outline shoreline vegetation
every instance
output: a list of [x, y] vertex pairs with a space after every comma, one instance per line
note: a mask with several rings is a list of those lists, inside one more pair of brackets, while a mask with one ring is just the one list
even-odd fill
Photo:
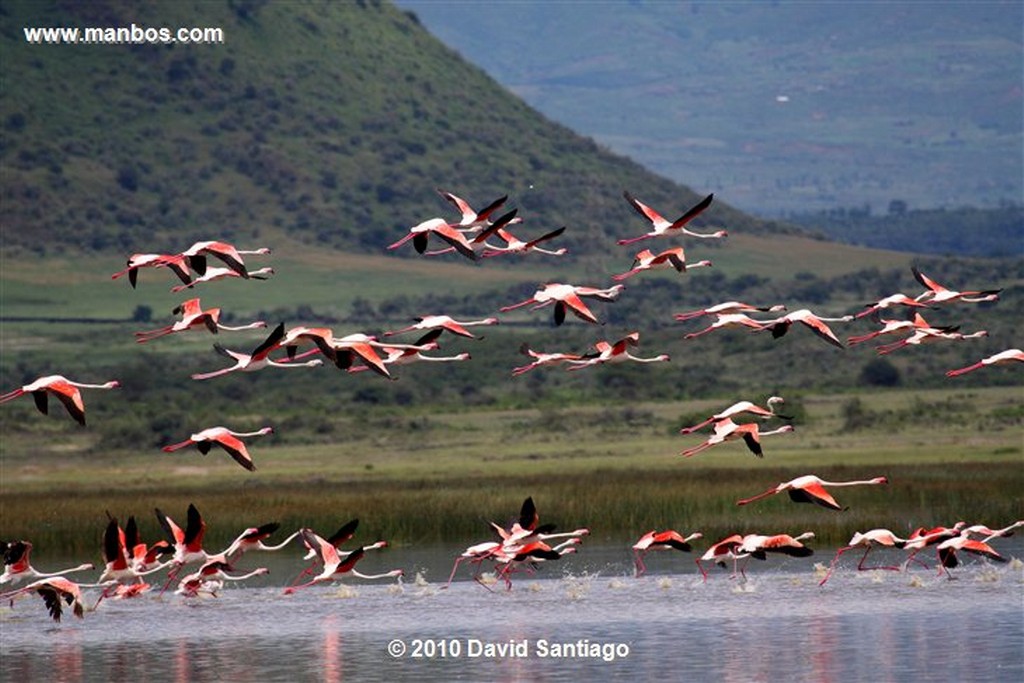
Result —
[[[700, 442], [706, 434], [679, 435], [677, 428], [728, 401], [706, 400], [640, 404], [626, 408], [579, 406], [550, 411], [531, 409], [445, 411], [390, 410], [382, 428], [355, 432], [324, 444], [273, 444], [271, 438], [249, 445], [258, 471], [247, 473], [217, 448], [205, 457], [190, 448], [171, 455], [150, 447], [100, 452], [87, 448], [71, 422], [44, 422], [48, 438], [66, 445], [40, 450], [37, 435], [5, 430], [0, 476], [0, 508], [6, 537], [32, 540], [41, 556], [98, 555], [107, 512], [123, 521], [134, 514], [147, 543], [162, 537], [152, 509], [183, 517], [189, 503], [195, 503], [208, 523], [206, 546], [217, 549], [245, 528], [273, 521], [281, 523], [282, 533], [304, 526], [327, 534], [351, 518], [361, 519], [361, 536], [385, 538], [394, 546], [487, 540], [489, 521], [504, 523], [515, 516], [524, 497], [533, 495], [543, 520], [564, 529], [589, 526], [595, 542], [625, 542], [653, 528], [702, 532], [709, 543], [730, 533], [815, 533], [820, 544], [844, 544], [854, 532], [884, 526], [901, 535], [915, 528], [964, 521], [1000, 527], [1024, 516], [1020, 387], [936, 390], [897, 389], [799, 396], [795, 433], [764, 439], [765, 458], [755, 458], [741, 442], [725, 443], [687, 460], [677, 453]], [[835, 495], [848, 510], [837, 512], [811, 505], [797, 505], [781, 495], [740, 509], [734, 501], [805, 473], [836, 480], [887, 475], [889, 486], [843, 489]], [[969, 413], [954, 408], [970, 403]]]

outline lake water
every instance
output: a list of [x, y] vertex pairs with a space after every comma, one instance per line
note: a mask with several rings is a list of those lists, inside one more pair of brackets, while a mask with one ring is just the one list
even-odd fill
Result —
[[[858, 553], [850, 552], [824, 588], [814, 565], [831, 561], [832, 553], [823, 549], [807, 560], [776, 557], [747, 566], [748, 581], [730, 580], [728, 571], [716, 568], [703, 583], [690, 553], [649, 553], [647, 576], [634, 579], [628, 550], [583, 546], [579, 554], [543, 565], [535, 576], [517, 575], [511, 592], [499, 584], [488, 589], [468, 579], [472, 569], [465, 567], [449, 590], [442, 589], [457, 549], [391, 549], [364, 559], [359, 569], [372, 573], [401, 565], [428, 578], [424, 581], [328, 584], [284, 596], [281, 587], [295, 578], [302, 561], [279, 554], [248, 554], [240, 565], [271, 567], [271, 575], [224, 589], [217, 598], [189, 599], [154, 592], [132, 600], [107, 600], [81, 620], [66, 615], [59, 625], [50, 620], [40, 599], [32, 595], [0, 609], [0, 676], [5, 681], [266, 681], [457, 680], [540, 681], [616, 680], [757, 681], [1024, 681], [1024, 570], [1019, 562], [999, 566], [971, 558], [949, 580], [921, 567], [907, 572], [857, 572]], [[1020, 556], [1024, 546], [1016, 537], [996, 546], [1008, 556]], [[878, 558], [901, 560], [899, 553]]]

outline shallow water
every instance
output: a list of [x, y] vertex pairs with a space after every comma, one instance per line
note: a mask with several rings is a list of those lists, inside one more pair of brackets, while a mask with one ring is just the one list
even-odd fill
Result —
[[[921, 567], [908, 572], [856, 571], [857, 557], [848, 557], [823, 588], [815, 563], [827, 563], [833, 555], [825, 550], [808, 559], [773, 558], [748, 565], [745, 582], [716, 567], [705, 584], [687, 554], [650, 553], [648, 575], [634, 579], [628, 551], [591, 546], [557, 563], [547, 563], [533, 576], [517, 575], [511, 592], [498, 583], [490, 590], [468, 579], [472, 569], [464, 567], [450, 589], [443, 589], [456, 549], [394, 549], [363, 560], [362, 571], [384, 571], [403, 559], [410, 575], [420, 572], [421, 581], [316, 586], [286, 597], [280, 588], [292, 580], [302, 563], [281, 553], [245, 556], [246, 567], [270, 566], [272, 575], [223, 590], [217, 598], [189, 599], [153, 592], [133, 600], [107, 600], [81, 620], [68, 616], [55, 625], [35, 595], [0, 609], [3, 680], [97, 681], [438, 680], [640, 680], [653, 679], [750, 681], [949, 680], [1024, 680], [1024, 570], [1019, 563], [996, 565], [971, 559], [949, 580]], [[998, 546], [1006, 554], [1020, 556], [1021, 542]], [[901, 554], [878, 557], [899, 561]]]

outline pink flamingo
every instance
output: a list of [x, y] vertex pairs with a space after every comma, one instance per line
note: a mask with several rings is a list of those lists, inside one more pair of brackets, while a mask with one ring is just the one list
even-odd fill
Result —
[[507, 312], [525, 306], [534, 304], [531, 310], [536, 310], [550, 305], [555, 305], [554, 319], [555, 325], [561, 325], [564, 321], [567, 310], [571, 311], [578, 317], [588, 322], [599, 324], [597, 319], [583, 301], [581, 297], [589, 297], [604, 301], [614, 301], [625, 287], [620, 284], [604, 289], [558, 283], [548, 283], [536, 291], [532, 297], [521, 302], [500, 308], [500, 312]]
[[472, 339], [481, 339], [484, 337], [478, 337], [465, 328], [472, 326], [486, 326], [499, 324], [499, 319], [495, 317], [490, 317], [482, 319], [460, 321], [446, 315], [429, 315], [414, 318], [415, 324], [396, 330], [383, 333], [384, 338], [413, 330], [426, 331], [440, 328], [456, 335]]
[[[416, 362], [459, 362], [471, 359], [471, 354], [467, 352], [462, 352], [452, 356], [434, 356], [424, 355], [422, 351], [406, 348], [388, 347], [382, 347], [386, 355], [381, 359], [385, 366], [397, 366], [406, 365]], [[367, 365], [350, 367], [348, 372], [355, 373], [370, 369]], [[423, 346], [428, 344], [421, 339], [417, 344]], [[436, 342], [430, 342], [436, 347]]]
[[946, 377], [954, 377], [988, 366], [999, 364], [1006, 364], [1014, 362], [1024, 362], [1024, 350], [1018, 349], [1009, 349], [987, 357], [977, 362], [962, 368], [950, 370], [946, 372]]
[[504, 214], [495, 221], [470, 238], [465, 237], [470, 231], [458, 231], [453, 235], [446, 232], [438, 233], [441, 238], [448, 242], [451, 246], [440, 249], [421, 252], [427, 256], [436, 256], [457, 251], [475, 261], [490, 250], [486, 240], [495, 234], [505, 226], [516, 220], [517, 209]]
[[778, 553], [793, 557], [807, 557], [813, 555], [813, 550], [802, 542], [816, 537], [813, 532], [806, 532], [794, 537], [788, 534], [763, 535], [757, 534], [749, 534], [743, 537], [742, 543], [733, 551], [739, 560], [751, 557], [762, 561], [767, 559], [767, 553]]
[[537, 245], [562, 235], [567, 228], [563, 226], [528, 241], [522, 240], [504, 228], [499, 228], [494, 234], [505, 242], [505, 246], [496, 246], [486, 242], [483, 257], [494, 257], [509, 254], [523, 254], [534, 252], [555, 256], [561, 256], [567, 253], [566, 247], [553, 250], [544, 248]]
[[967, 526], [966, 522], [960, 521], [949, 527], [941, 526], [929, 529], [919, 528], [913, 531], [908, 538], [904, 548], [910, 552], [903, 565], [905, 570], [912, 561], [928, 566], [916, 558], [916, 555], [925, 548], [942, 542], [946, 540], [960, 535], [962, 529]]
[[62, 576], [67, 574], [90, 570], [96, 568], [91, 562], [53, 572], [40, 572], [31, 565], [30, 558], [33, 543], [23, 540], [5, 542], [3, 551], [4, 563], [4, 570], [0, 578], [0, 586], [8, 584], [15, 586], [22, 582], [37, 579], [45, 579]]
[[792, 425], [785, 425], [773, 430], [762, 432], [757, 423], [738, 424], [727, 418], [714, 423], [714, 432], [706, 441], [681, 453], [682, 457], [690, 457], [711, 447], [728, 441], [742, 438], [750, 451], [758, 457], [763, 457], [763, 452], [760, 442], [761, 437], [795, 431]]
[[[13, 600], [27, 594], [36, 593], [42, 597], [52, 619], [56, 622], [60, 622], [63, 614], [64, 602], [70, 607], [74, 616], [78, 618], [83, 618], [86, 607], [81, 589], [87, 587], [98, 587], [109, 588], [110, 582], [106, 584], [97, 583], [93, 584], [77, 583], [62, 576], [55, 576], [37, 580], [21, 588], [0, 595], [0, 600]], [[102, 594], [97, 601], [90, 609], [94, 609], [103, 598]]]
[[898, 293], [882, 298], [875, 302], [866, 305], [865, 309], [854, 317], [859, 318], [878, 313], [881, 310], [890, 308], [899, 305], [920, 308], [932, 308], [927, 304], [921, 303], [902, 293]]
[[221, 330], [234, 331], [262, 328], [267, 327], [266, 322], [259, 321], [239, 326], [227, 326], [220, 323], [221, 308], [212, 308], [203, 310], [199, 298], [193, 298], [186, 301], [173, 309], [172, 314], [181, 315], [182, 319], [171, 325], [148, 331], [135, 332], [136, 342], [144, 343], [163, 336], [202, 326], [206, 327], [211, 333], [216, 334]]
[[685, 226], [709, 207], [713, 200], [713, 194], [708, 195], [674, 222], [670, 222], [650, 207], [636, 199], [628, 192], [624, 192], [624, 197], [638, 213], [651, 223], [651, 231], [638, 237], [618, 240], [617, 245], [628, 245], [642, 240], [675, 234], [681, 234], [698, 238], [721, 238], [727, 236], [727, 232], [723, 229], [710, 234], [695, 233], [688, 230]]
[[653, 357], [638, 357], [631, 354], [628, 349], [639, 344], [639, 333], [634, 331], [614, 343], [603, 341], [595, 343], [596, 354], [592, 354], [579, 360], [571, 361], [568, 370], [573, 371], [596, 365], [611, 363], [620, 363], [629, 361], [641, 363], [648, 363], [670, 361], [670, 355], [663, 354]]
[[962, 529], [961, 533], [965, 535], [976, 535], [981, 536], [983, 541], [987, 542], [995, 538], [1012, 536], [1016, 529], [1024, 526], [1024, 519], [1001, 529], [992, 529], [983, 524], [976, 524]]
[[184, 530], [158, 508], [154, 509], [157, 519], [174, 549], [173, 557], [170, 563], [171, 569], [168, 574], [168, 580], [163, 590], [167, 588], [184, 566], [197, 563], [205, 563], [213, 559], [225, 559], [207, 553], [202, 547], [206, 526], [204, 520], [194, 504], [190, 504], [187, 513], [187, 524]]
[[864, 548], [865, 551], [857, 566], [858, 571], [881, 570], [900, 571], [901, 567], [895, 566], [864, 567], [864, 563], [871, 550], [876, 547], [904, 548], [908, 541], [899, 537], [888, 529], [878, 528], [862, 533], [856, 531], [847, 545], [839, 549], [834, 557], [826, 574], [819, 584], [821, 586], [825, 584], [833, 573], [839, 559], [843, 553], [856, 548]]
[[825, 341], [843, 349], [842, 343], [825, 322], [847, 322], [853, 320], [855, 316], [847, 315], [836, 318], [828, 318], [819, 316], [807, 309], [799, 309], [774, 320], [762, 322], [762, 328], [771, 330], [773, 338], [783, 337], [794, 323], [801, 323]]
[[912, 273], [919, 283], [926, 288], [925, 292], [917, 296], [915, 301], [937, 304], [959, 301], [967, 303], [978, 303], [998, 300], [1001, 289], [973, 291], [957, 291], [949, 289], [937, 283], [925, 275], [915, 267], [912, 267]]
[[274, 269], [270, 267], [266, 267], [251, 271], [248, 271], [246, 276], [242, 276], [236, 271], [227, 267], [208, 267], [203, 274], [198, 276], [185, 284], [170, 288], [172, 293], [178, 293], [186, 289], [191, 288], [198, 284], [224, 279], [240, 277], [244, 277], [248, 279], [265, 280], [275, 273]]
[[704, 260], [687, 264], [684, 247], [675, 247], [655, 254], [647, 249], [641, 251], [637, 253], [630, 270], [611, 276], [614, 281], [622, 281], [642, 271], [651, 270], [673, 268], [678, 272], [685, 272], [689, 269], [712, 266], [712, 261]]
[[714, 331], [721, 328], [730, 327], [748, 327], [755, 331], [759, 331], [763, 329], [765, 324], [755, 320], [743, 313], [716, 313], [716, 320], [707, 327], [697, 332], [689, 333], [683, 337], [687, 340], [696, 338]]
[[218, 344], [213, 345], [214, 349], [220, 354], [235, 361], [235, 365], [211, 372], [194, 374], [190, 377], [196, 380], [204, 380], [237, 371], [246, 372], [256, 371], [268, 367], [294, 368], [301, 367], [312, 367], [322, 365], [323, 361], [319, 359], [314, 359], [300, 363], [288, 361], [277, 361], [270, 358], [269, 354], [279, 347], [281, 341], [285, 338], [284, 326], [282, 322], [271, 332], [269, 336], [248, 354], [229, 350]]
[[692, 426], [680, 429], [679, 433], [684, 434], [692, 433], [710, 424], [741, 415], [748, 414], [757, 418], [768, 419], [776, 417], [784, 419], [793, 419], [789, 416], [775, 413], [775, 406], [785, 402], [781, 396], [771, 396], [766, 401], [766, 409], [750, 401], [740, 401], [720, 412], [712, 415], [703, 421]]
[[145, 267], [168, 267], [183, 283], [188, 284], [191, 280], [190, 267], [188, 262], [184, 256], [180, 255], [148, 253], [150, 254], [137, 253], [130, 256], [127, 261], [127, 268], [112, 275], [110, 279], [117, 279], [127, 274], [132, 289], [136, 288], [139, 269]]
[[142, 577], [164, 569], [165, 564], [159, 564], [144, 570], [137, 569], [133, 562], [127, 546], [127, 536], [125, 531], [120, 528], [116, 519], [111, 517], [104, 533], [103, 546], [103, 554], [105, 562], [105, 567], [98, 580], [100, 584], [111, 580], [118, 584], [126, 582], [139, 584], [143, 583]]
[[898, 332], [904, 330], [909, 330], [913, 331], [922, 330], [933, 330], [937, 332], [951, 332], [956, 331], [956, 327], [932, 327], [919, 313], [915, 313], [912, 320], [901, 320], [879, 319], [884, 326], [880, 329], [864, 335], [850, 336], [847, 341], [851, 346], [871, 340], [877, 337]]
[[533, 359], [533, 361], [526, 365], [513, 368], [512, 372], [512, 376], [518, 376], [543, 365], [549, 365], [574, 361], [583, 360], [585, 357], [579, 354], [556, 353], [543, 353], [534, 351], [530, 349], [528, 343], [523, 343], [520, 348], [521, 353]]
[[960, 551], [982, 556], [999, 563], [1006, 563], [1010, 561], [1001, 555], [986, 542], [973, 539], [967, 534], [961, 534], [940, 542], [936, 545], [940, 576], [944, 571], [949, 579], [954, 579], [948, 569], [957, 567], [960, 563], [956, 553]]
[[301, 534], [304, 541], [315, 553], [323, 568], [320, 574], [312, 578], [309, 582], [286, 588], [284, 594], [292, 594], [298, 589], [337, 579], [348, 572], [355, 576], [369, 580], [400, 577], [404, 575], [403, 570], [399, 569], [373, 575], [362, 574], [354, 569], [357, 562], [366, 554], [363, 548], [356, 549], [343, 558], [339, 554], [337, 548], [330, 542], [317, 535], [311, 529], [302, 529]]
[[32, 396], [38, 410], [44, 414], [48, 414], [48, 394], [55, 396], [65, 407], [69, 415], [81, 425], [85, 426], [85, 408], [80, 389], [98, 389], [107, 390], [117, 388], [121, 386], [119, 381], [113, 380], [100, 384], [89, 384], [72, 381], [61, 375], [52, 375], [38, 378], [32, 382], [0, 396], [0, 403], [4, 403], [27, 394]]
[[195, 243], [180, 255], [189, 260], [195, 270], [203, 275], [206, 270], [205, 257], [209, 255], [218, 258], [226, 264], [228, 268], [240, 277], [247, 278], [252, 277], [256, 273], [248, 271], [244, 263], [242, 255], [267, 255], [271, 253], [270, 248], [261, 248], [253, 250], [239, 250], [234, 245], [220, 241], [201, 241]]
[[913, 334], [897, 342], [876, 346], [877, 355], [886, 355], [906, 346], [917, 346], [942, 341], [962, 341], [972, 339], [987, 337], [989, 332], [982, 330], [967, 334], [956, 331], [945, 331], [929, 328], [931, 329], [916, 329]]
[[213, 446], [218, 446], [230, 455], [239, 465], [250, 471], [255, 471], [256, 467], [244, 443], [241, 439], [245, 437], [261, 436], [273, 433], [273, 428], [268, 426], [252, 432], [236, 432], [221, 426], [217, 426], [205, 429], [190, 436], [188, 440], [166, 446], [162, 450], [169, 453], [194, 444], [202, 455], [206, 455]]
[[[458, 229], [467, 232], [483, 230], [491, 225], [489, 219], [490, 215], [503, 205], [508, 199], [507, 195], [502, 196], [478, 212], [474, 210], [468, 202], [450, 192], [437, 188], [437, 192], [447, 201], [452, 204], [461, 215], [459, 223], [455, 225]], [[522, 221], [520, 219], [514, 222]]]
[[641, 576], [647, 571], [643, 559], [647, 552], [673, 549], [680, 551], [689, 552], [693, 549], [689, 542], [702, 538], [701, 532], [695, 532], [685, 537], [675, 530], [668, 530], [660, 532], [652, 530], [645, 534], [632, 546], [635, 562], [635, 577]]
[[561, 559], [565, 555], [576, 552], [581, 539], [575, 537], [553, 547], [542, 541], [537, 541], [517, 547], [512, 551], [506, 551], [506, 554], [495, 558], [499, 565], [497, 572], [499, 577], [505, 581], [507, 591], [512, 589], [511, 574], [523, 567], [531, 573], [541, 562]]
[[774, 487], [758, 495], [737, 501], [737, 505], [741, 506], [764, 498], [784, 492], [788, 493], [791, 500], [798, 503], [815, 503], [821, 506], [837, 510], [846, 509], [839, 505], [825, 487], [827, 486], [836, 487], [889, 484], [886, 476], [877, 477], [867, 480], [858, 480], [838, 482], [825, 481], [814, 475], [805, 475], [789, 481], [780, 483]]
[[786, 306], [782, 304], [774, 305], [769, 307], [759, 306], [755, 306], [741, 302], [733, 301], [728, 301], [705, 308], [676, 314], [673, 317], [678, 321], [684, 321], [707, 315], [714, 315], [740, 313], [763, 312], [780, 312], [786, 310]]
[[212, 560], [205, 563], [194, 573], [184, 576], [180, 581], [175, 593], [187, 597], [198, 597], [202, 595], [217, 597], [217, 592], [222, 589], [225, 581], [241, 581], [269, 573], [268, 568], [259, 568], [241, 575], [228, 573], [232, 568], [229, 564], [221, 560]]
[[730, 578], [735, 578], [737, 574], [737, 566], [738, 558], [737, 551], [743, 541], [743, 536], [737, 534], [733, 534], [718, 542], [709, 547], [701, 557], [696, 559], [696, 563], [702, 575], [704, 583], [707, 581], [707, 572], [701, 562], [712, 562], [720, 566], [724, 567], [729, 560], [733, 561], [733, 572]]

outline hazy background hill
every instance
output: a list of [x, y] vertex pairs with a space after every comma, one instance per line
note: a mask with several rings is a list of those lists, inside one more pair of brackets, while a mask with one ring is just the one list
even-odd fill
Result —
[[911, 209], [994, 207], [1005, 201], [1020, 203], [1024, 192], [1022, 27], [1024, 7], [1020, 2], [645, 2], [576, 4], [523, 1], [511, 3], [471, 3], [437, 0], [399, 0], [399, 5], [414, 11], [432, 32], [541, 112], [662, 174], [697, 190], [725, 192], [735, 206], [764, 217], [868, 205], [884, 216], [891, 201], [900, 200]]

